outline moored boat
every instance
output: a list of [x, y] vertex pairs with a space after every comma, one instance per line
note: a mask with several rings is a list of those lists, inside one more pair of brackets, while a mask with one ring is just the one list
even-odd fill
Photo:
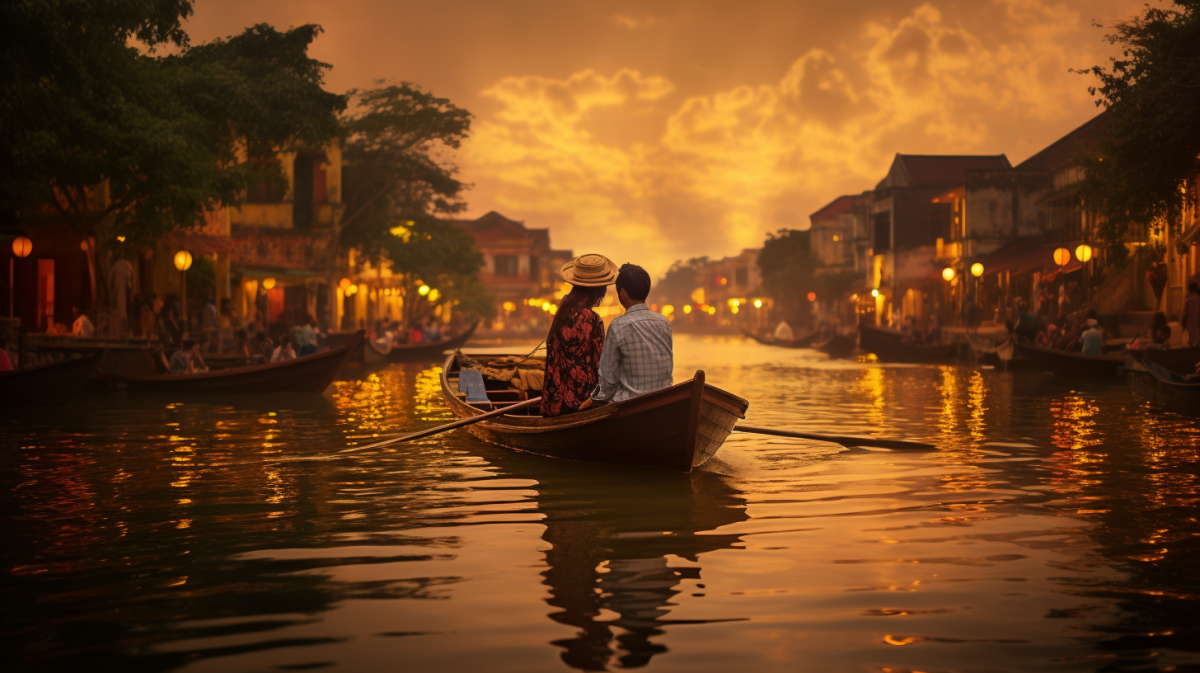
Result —
[[851, 356], [857, 346], [857, 339], [855, 334], [842, 334], [835, 332], [825, 340], [813, 343], [813, 348], [825, 353], [832, 359], [836, 359], [847, 358]]
[[439, 361], [447, 351], [456, 350], [466, 344], [478, 326], [478, 321], [469, 327], [465, 332], [457, 336], [427, 343], [403, 344], [394, 344], [387, 355], [387, 361], [394, 362]]
[[123, 386], [133, 391], [160, 392], [180, 394], [261, 394], [284, 393], [321, 393], [331, 384], [344, 364], [363, 338], [363, 333], [359, 332], [356, 340], [338, 348], [286, 361], [246, 366], [192, 374], [125, 375], [115, 374], [106, 377], [108, 382]]
[[369, 339], [364, 339], [361, 349], [361, 360], [365, 365], [372, 366], [381, 365], [388, 362], [389, 355], [393, 348], [393, 344], [387, 343], [382, 344], [377, 341]]
[[807, 348], [812, 346], [817, 336], [817, 332], [815, 330], [799, 338], [790, 340], [778, 340], [771, 337], [765, 337], [757, 335], [749, 331], [743, 330], [744, 335], [761, 344], [771, 346], [786, 348]]
[[1015, 353], [1026, 358], [1032, 363], [1033, 368], [1063, 376], [1094, 378], [1114, 378], [1118, 376], [1125, 364], [1125, 353], [1099, 355], [1089, 355], [1078, 352], [1053, 349], [1026, 343], [1016, 343]]
[[904, 335], [898, 331], [866, 325], [859, 325], [859, 346], [864, 352], [873, 353], [881, 362], [914, 363], [951, 363], [958, 358], [960, 347], [956, 344], [923, 345], [904, 343]]
[[[1150, 355], [1154, 350], [1136, 350], [1130, 352], [1133, 358], [1137, 359], [1159, 383], [1163, 388], [1173, 393], [1192, 395], [1200, 395], [1200, 380], [1191, 376], [1195, 369], [1195, 364], [1180, 366], [1168, 366], [1160, 363]], [[1192, 350], [1190, 349], [1172, 349], [1176, 350]]]
[[1136, 369], [1149, 373], [1148, 362], [1153, 362], [1171, 371], [1183, 371], [1191, 373], [1200, 361], [1200, 347], [1186, 347], [1184, 348], [1162, 349], [1131, 349], [1127, 351], [1130, 361], [1127, 365], [1135, 365], [1129, 369]]
[[[693, 379], [652, 393], [616, 403], [598, 406], [577, 413], [550, 418], [528, 413], [509, 415], [471, 425], [468, 430], [480, 439], [508, 448], [552, 457], [586, 461], [650, 466], [688, 472], [712, 458], [749, 407], [747, 401], [704, 382], [704, 374], [700, 370]], [[460, 365], [459, 354], [455, 353], [446, 360], [441, 377], [442, 392], [453, 413], [461, 419], [482, 414], [496, 406], [526, 398], [527, 394], [501, 381], [485, 381], [486, 398], [468, 399], [466, 390], [459, 390], [460, 378], [464, 370]], [[497, 359], [514, 356], [483, 355], [471, 357], [484, 364]]]
[[0, 407], [51, 404], [61, 403], [77, 394], [92, 377], [103, 356], [103, 352], [97, 352], [85, 357], [65, 360], [60, 362], [0, 373]]

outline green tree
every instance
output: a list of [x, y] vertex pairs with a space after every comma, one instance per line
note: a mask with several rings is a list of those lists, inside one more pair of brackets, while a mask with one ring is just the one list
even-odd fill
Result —
[[420, 220], [424, 216], [453, 214], [466, 207], [461, 198], [466, 186], [457, 179], [457, 167], [443, 156], [458, 148], [469, 132], [471, 117], [470, 113], [409, 83], [383, 86], [350, 93], [355, 110], [343, 120], [345, 176], [344, 199], [346, 207], [341, 220], [341, 244], [357, 248], [370, 258], [384, 251], [391, 243], [390, 231], [400, 222]]
[[1106, 219], [1100, 230], [1107, 248], [1123, 255], [1122, 242], [1131, 222], [1177, 224], [1186, 205], [1196, 199], [1195, 179], [1200, 173], [1200, 48], [1200, 0], [1176, 0], [1167, 7], [1146, 6], [1141, 15], [1116, 24], [1107, 39], [1122, 48], [1121, 56], [1111, 59], [1107, 67], [1098, 65], [1085, 70], [1099, 79], [1099, 84], [1089, 89], [1107, 109], [1108, 132], [1098, 151], [1079, 158], [1087, 173], [1082, 186], [1084, 201]]
[[673, 305], [677, 312], [682, 306], [691, 302], [691, 295], [701, 285], [697, 274], [709, 261], [707, 257], [698, 257], [684, 261], [679, 259], [670, 267], [664, 277], [652, 287], [651, 302], [663, 305]]
[[[409, 327], [422, 324], [431, 318], [439, 305], [452, 305], [454, 310], [468, 317], [491, 319], [495, 317], [495, 306], [493, 298], [479, 279], [479, 271], [484, 263], [483, 256], [477, 249], [473, 238], [463, 230], [446, 221], [425, 215], [413, 220], [399, 223], [389, 231], [387, 238], [379, 246], [390, 263], [403, 306], [402, 322]], [[425, 294], [420, 293], [422, 287], [429, 288]]]
[[[6, 90], [0, 109], [0, 142], [6, 151], [0, 162], [0, 208], [26, 222], [37, 222], [27, 214], [48, 203], [82, 236], [95, 244], [88, 247], [94, 297], [109, 284], [96, 278], [108, 241], [121, 234], [131, 243], [151, 243], [171, 230], [198, 225], [207, 209], [240, 203], [249, 184], [267, 171], [254, 162], [238, 162], [239, 149], [258, 156], [295, 143], [323, 143], [338, 135], [338, 115], [345, 107], [345, 97], [323, 91], [322, 78], [329, 66], [309, 58], [306, 51], [321, 29], [311, 24], [280, 32], [263, 23], [238, 36], [192, 47], [180, 23], [192, 12], [191, 0], [14, 0], [0, 5], [1, 55], [10, 66], [1, 77]], [[168, 46], [177, 53], [162, 55], [155, 50]]]
[[812, 304], [806, 295], [817, 290], [815, 271], [820, 265], [812, 251], [810, 231], [804, 230], [781, 229], [774, 234], [768, 234], [758, 258], [758, 265], [761, 271], [763, 290], [765, 294], [773, 299], [777, 310], [781, 312], [781, 317], [794, 327], [809, 327], [812, 322]]

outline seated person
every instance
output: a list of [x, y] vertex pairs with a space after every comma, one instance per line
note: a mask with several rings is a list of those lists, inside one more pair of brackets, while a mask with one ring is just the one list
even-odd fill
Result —
[[1156, 312], [1149, 330], [1148, 336], [1154, 345], [1160, 348], [1167, 348], [1171, 337], [1171, 329], [1163, 312]]
[[189, 339], [183, 341], [182, 348], [171, 356], [169, 363], [169, 373], [174, 374], [191, 374], [204, 370], [197, 366], [197, 362], [204, 362], [200, 358], [200, 344], [194, 340]]
[[608, 331], [599, 371], [599, 383], [593, 396], [596, 402], [618, 402], [669, 387], [673, 382], [673, 336], [670, 320], [658, 313], [650, 310], [645, 301], [651, 286], [650, 275], [638, 265], [626, 264], [621, 267], [616, 283], [618, 299], [627, 312], [612, 321]]
[[1036, 341], [1037, 345], [1048, 348], [1054, 348], [1060, 335], [1058, 327], [1054, 324], [1049, 324], [1044, 332], [1039, 333]]
[[573, 287], [560, 301], [546, 340], [547, 356], [540, 413], [546, 418], [574, 412], [585, 408], [599, 380], [598, 372], [605, 343], [604, 323], [593, 310], [604, 298], [608, 286], [617, 280], [617, 265], [601, 255], [589, 254], [578, 257], [560, 268], [560, 276]]
[[272, 353], [270, 360], [272, 363], [296, 359], [297, 355], [293, 345], [292, 339], [290, 335], [285, 334], [280, 337], [279, 344]]
[[1104, 334], [1097, 320], [1093, 318], [1089, 318], [1086, 322], [1086, 328], [1079, 337], [1082, 353], [1090, 355], [1103, 355]]

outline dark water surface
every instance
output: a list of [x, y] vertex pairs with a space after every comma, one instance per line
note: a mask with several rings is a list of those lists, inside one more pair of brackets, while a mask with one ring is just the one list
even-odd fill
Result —
[[339, 382], [334, 397], [204, 401], [148, 398], [86, 399], [56, 410], [0, 410], [0, 667], [5, 670], [240, 671], [302, 670], [551, 671], [637, 668], [659, 671], [1200, 671], [1200, 415], [1143, 384], [1078, 384], [1038, 374], [1011, 374], [958, 367], [883, 367], [867, 363], [830, 363], [811, 351], [778, 350], [738, 340], [677, 338], [677, 381], [704, 367], [710, 382], [752, 400], [748, 418], [755, 425], [926, 438], [943, 447], [937, 452], [850, 450], [802, 441], [735, 434], [703, 473], [690, 475], [557, 461], [489, 447], [463, 432], [376, 450], [340, 452], [380, 435], [427, 427], [450, 417], [439, 395], [436, 367], [394, 366], [360, 381]]

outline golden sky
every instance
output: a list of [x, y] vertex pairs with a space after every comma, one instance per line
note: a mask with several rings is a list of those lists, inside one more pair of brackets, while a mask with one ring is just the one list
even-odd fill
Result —
[[332, 91], [368, 86], [376, 79], [408, 80], [475, 113], [472, 136], [456, 157], [464, 179], [474, 185], [468, 195], [470, 217], [496, 210], [531, 227], [550, 227], [554, 247], [606, 254], [618, 262], [639, 262], [658, 277], [674, 259], [704, 255], [719, 257], [760, 245], [766, 232], [784, 227], [807, 228], [809, 214], [840, 194], [868, 190], [884, 175], [895, 153], [1006, 153], [1014, 165], [1097, 113], [1086, 87], [1094, 80], [1067, 70], [1105, 62], [1112, 49], [1096, 24], [1134, 16], [1144, 0], [889, 0], [844, 0], [840, 2], [391, 2], [384, 0], [200, 0], [188, 28], [194, 42], [232, 34], [253, 23], [267, 22], [281, 28], [312, 22], [324, 26], [313, 55], [334, 65], [327, 82]]

